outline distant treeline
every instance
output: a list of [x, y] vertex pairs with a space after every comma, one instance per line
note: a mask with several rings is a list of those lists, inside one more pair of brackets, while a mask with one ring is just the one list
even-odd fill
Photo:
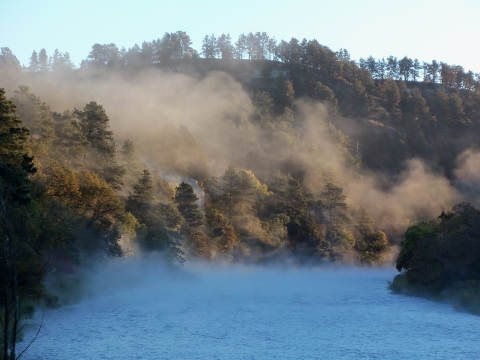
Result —
[[[202, 56], [207, 59], [248, 59], [273, 60], [288, 64], [296, 64], [327, 72], [333, 75], [341, 75], [346, 62], [353, 63], [346, 48], [334, 51], [315, 40], [300, 40], [293, 38], [288, 41], [283, 40], [279, 42], [265, 32], [241, 34], [234, 43], [229, 34], [215, 35], [206, 35], [203, 40], [200, 55], [193, 47], [189, 35], [182, 31], [171, 33], [165, 33], [163, 37], [150, 42], [144, 41], [141, 46], [137, 44], [127, 49], [123, 48], [119, 49], [115, 44], [94, 44], [87, 58], [80, 63], [80, 67], [92, 66], [97, 67], [143, 67], [147, 65], [169, 66], [175, 61], [182, 59], [194, 59]], [[441, 61], [423, 62], [405, 56], [401, 59], [393, 56], [387, 58], [376, 59], [371, 56], [366, 59], [361, 58], [354, 64], [361, 68], [368, 70], [373, 78], [383, 80], [387, 78], [408, 81], [421, 81], [429, 83], [438, 83], [461, 89], [480, 91], [480, 74], [465, 69], [459, 65], [451, 65]], [[49, 57], [44, 48], [37, 52], [33, 50], [27, 70], [33, 72], [55, 71], [59, 69], [74, 69], [75, 66], [71, 60], [68, 52], [62, 53], [57, 50]], [[8, 48], [2, 48], [0, 62], [20, 63]]]
[[[19, 71], [27, 75], [54, 73], [59, 75], [90, 70], [108, 70], [131, 73], [154, 67], [178, 71], [178, 65], [187, 65], [197, 71], [207, 62], [211, 63], [208, 71], [216, 69], [224, 64], [232, 64], [229, 68], [221, 67], [223, 71], [230, 72], [238, 81], [245, 83], [250, 77], [243, 73], [235, 73], [235, 62], [249, 63], [249, 58], [253, 67], [259, 68], [261, 79], [247, 85], [250, 91], [266, 91], [272, 99], [276, 116], [280, 115], [285, 107], [292, 107], [291, 95], [295, 98], [305, 97], [328, 104], [333, 116], [336, 112], [343, 117], [335, 120], [336, 126], [350, 135], [351, 127], [345, 119], [352, 118], [373, 120], [385, 127], [368, 125], [371, 129], [354, 133], [359, 145], [359, 155], [366, 166], [372, 169], [397, 172], [401, 170], [405, 160], [414, 157], [425, 159], [431, 166], [451, 176], [456, 157], [470, 145], [480, 146], [476, 138], [476, 128], [480, 123], [480, 76], [457, 65], [451, 65], [434, 60], [430, 63], [421, 63], [417, 59], [389, 57], [385, 60], [371, 57], [354, 62], [346, 49], [341, 49], [336, 52], [314, 40], [296, 39], [277, 41], [264, 32], [241, 34], [235, 43], [229, 35], [207, 35], [203, 40], [201, 55], [193, 49], [191, 39], [185, 32], [178, 31], [173, 33], [167, 33], [161, 38], [125, 49], [120, 49], [114, 44], [95, 44], [85, 60], [76, 68], [70, 59], [69, 54], [56, 51], [50, 58], [44, 49], [33, 53], [28, 67], [23, 68], [8, 48], [1, 48], [0, 62], [6, 70], [6, 78]], [[356, 125], [366, 126], [355, 120]]]

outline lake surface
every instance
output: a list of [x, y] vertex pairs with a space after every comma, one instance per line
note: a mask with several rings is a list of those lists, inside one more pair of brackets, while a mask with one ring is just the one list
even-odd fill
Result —
[[[393, 269], [365, 269], [332, 267], [320, 269], [290, 269], [251, 267], [210, 267], [198, 265], [185, 266], [182, 274], [173, 274], [164, 268], [148, 261], [112, 263], [89, 277], [89, 295], [82, 303], [45, 311], [41, 335], [22, 358], [30, 359], [472, 359], [480, 357], [480, 317], [454, 311], [450, 306], [419, 299], [390, 294], [386, 288], [395, 273]], [[42, 316], [39, 312], [31, 321], [25, 338], [31, 337]]]

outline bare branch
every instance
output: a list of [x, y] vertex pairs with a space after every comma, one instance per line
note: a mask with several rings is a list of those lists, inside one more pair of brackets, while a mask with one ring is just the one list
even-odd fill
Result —
[[18, 360], [28, 349], [38, 337], [43, 326], [44, 316], [44, 311], [42, 311], [42, 319], [36, 334], [32, 340], [31, 340], [27, 346], [16, 358]]

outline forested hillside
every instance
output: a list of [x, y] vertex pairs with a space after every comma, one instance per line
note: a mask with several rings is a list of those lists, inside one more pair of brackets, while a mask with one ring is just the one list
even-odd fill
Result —
[[[225, 71], [246, 87], [253, 94], [266, 91], [272, 100], [271, 116], [275, 118], [281, 115], [286, 107], [293, 109], [295, 99], [306, 98], [321, 101], [329, 105], [330, 118], [336, 126], [359, 142], [359, 153], [365, 166], [377, 170], [400, 171], [404, 160], [413, 157], [421, 157], [437, 170], [445, 172], [450, 178], [455, 159], [466, 147], [478, 142], [474, 132], [479, 121], [479, 106], [480, 76], [457, 65], [451, 65], [436, 60], [420, 63], [417, 59], [389, 57], [378, 59], [371, 57], [354, 62], [346, 49], [334, 51], [314, 40], [277, 41], [266, 33], [242, 34], [235, 43], [228, 34], [204, 36], [201, 55], [195, 51], [188, 35], [181, 31], [174, 33], [166, 33], [162, 38], [119, 50], [114, 44], [95, 44], [85, 60], [76, 68], [67, 54], [57, 51], [49, 57], [44, 49], [32, 54], [29, 66], [23, 70], [9, 48], [3, 48], [1, 55], [3, 86], [12, 92], [27, 77], [41, 77], [49, 73], [53, 77], [69, 77], [74, 81], [93, 74], [121, 73], [125, 76], [133, 76], [148, 68], [160, 69], [165, 72], [179, 72], [201, 77], [213, 71]], [[350, 119], [357, 131], [353, 133]]]
[[[353, 61], [345, 49], [334, 51], [314, 40], [277, 41], [264, 33], [242, 34], [235, 43], [227, 34], [205, 36], [200, 54], [195, 51], [187, 34], [179, 31], [128, 49], [119, 49], [113, 44], [94, 44], [86, 59], [76, 68], [67, 53], [33, 52], [28, 66], [23, 67], [7, 47], [0, 50], [0, 155], [2, 252], [0, 256], [2, 322], [6, 331], [4, 357], [15, 345], [18, 324], [32, 302], [41, 298], [54, 307], [65, 301], [64, 292], [78, 283], [78, 268], [112, 257], [159, 252], [167, 262], [178, 263], [190, 260], [249, 262], [288, 261], [313, 264], [338, 261], [360, 264], [388, 263], [408, 226], [414, 221], [434, 218], [441, 206], [450, 207], [463, 200], [478, 201], [480, 131], [480, 76], [457, 66], [434, 61], [425, 64], [407, 57]], [[46, 291], [44, 278], [51, 284]]]

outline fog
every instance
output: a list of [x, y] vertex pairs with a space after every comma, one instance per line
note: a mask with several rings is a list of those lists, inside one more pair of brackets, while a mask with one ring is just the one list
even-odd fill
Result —
[[461, 188], [467, 195], [469, 201], [476, 206], [480, 205], [480, 152], [476, 149], [468, 149], [457, 157], [457, 167], [455, 171], [455, 178], [457, 186]]
[[416, 221], [435, 218], [441, 213], [442, 209], [449, 209], [457, 203], [466, 200], [464, 196], [454, 187], [446, 177], [435, 173], [424, 163], [417, 158], [407, 161], [406, 168], [400, 175], [395, 183], [388, 190], [382, 188], [380, 179], [375, 175], [366, 175], [357, 181], [345, 183], [345, 187], [351, 201], [370, 210], [380, 228], [388, 230], [395, 230], [403, 232], [409, 225]]
[[[85, 278], [89, 294], [80, 303], [55, 309], [45, 310], [41, 335], [25, 355], [25, 359], [63, 358], [101, 358], [105, 359], [158, 358], [236, 358], [240, 359], [267, 358], [295, 359], [302, 358], [379, 358], [386, 359], [410, 358], [461, 359], [474, 358], [479, 350], [478, 331], [463, 331], [479, 328], [480, 317], [455, 312], [448, 306], [419, 299], [389, 294], [386, 290], [387, 281], [394, 275], [394, 269], [350, 268], [338, 266], [307, 268], [268, 266], [238, 266], [193, 262], [178, 271], [161, 264], [157, 259], [139, 257], [127, 259], [117, 259], [101, 265]], [[33, 335], [43, 316], [39, 311], [27, 326], [25, 342]]]
[[[353, 171], [345, 162], [345, 155], [331, 139], [325, 125], [325, 109], [320, 105], [301, 100], [297, 101], [297, 112], [303, 118], [302, 127], [292, 124], [300, 135], [300, 140], [290, 144], [288, 136], [281, 142], [268, 142], [263, 134], [255, 129], [249, 119], [252, 113], [252, 106], [250, 96], [243, 86], [224, 72], [211, 72], [204, 76], [197, 75], [191, 68], [175, 69], [186, 73], [179, 73], [172, 70], [146, 70], [136, 75], [129, 76], [106, 72], [99, 73], [83, 69], [81, 75], [60, 77], [39, 75], [22, 79], [44, 101], [57, 111], [83, 107], [85, 103], [93, 100], [103, 105], [110, 119], [112, 129], [119, 145], [126, 139], [133, 140], [142, 158], [161, 174], [180, 175], [166, 165], [166, 157], [172, 157], [173, 137], [179, 127], [186, 126], [200, 144], [206, 154], [177, 154], [173, 161], [181, 162], [190, 156], [205, 156], [211, 175], [221, 176], [228, 166], [250, 169], [258, 176], [265, 176], [281, 161], [289, 161], [302, 167], [304, 183], [313, 196], [319, 195], [326, 181], [332, 179], [343, 187], [350, 205], [364, 207], [371, 213], [377, 227], [400, 235], [412, 223], [419, 220], [435, 218], [442, 211], [467, 198], [458, 191], [445, 176], [434, 172], [419, 159], [411, 159], [404, 166], [405, 170], [398, 177], [387, 179], [385, 174]], [[458, 168], [455, 173], [459, 183], [478, 183], [480, 156], [477, 152], [467, 151], [458, 158]], [[10, 83], [9, 90], [12, 95], [13, 87]]]
[[[198, 205], [203, 214], [211, 204], [220, 208], [215, 224], [198, 221], [205, 233], [195, 233], [179, 222], [169, 226], [161, 216], [152, 217], [156, 232], [147, 233], [149, 224], [130, 209], [104, 226], [117, 221], [124, 257], [99, 260], [101, 251], [82, 252], [79, 260], [46, 272], [43, 321], [39, 311], [25, 329], [25, 344], [41, 326], [41, 334], [28, 353], [26, 359], [63, 358], [189, 358], [472, 358], [479, 352], [478, 333], [463, 330], [478, 328], [480, 319], [454, 313], [450, 306], [390, 294], [386, 287], [397, 271], [392, 267], [399, 250], [376, 229], [386, 232], [392, 243], [398, 244], [408, 226], [420, 220], [431, 219], [463, 200], [479, 204], [480, 154], [474, 147], [459, 155], [451, 180], [417, 157], [400, 164], [401, 172], [371, 171], [357, 162], [355, 146], [328, 121], [341, 118], [329, 115], [329, 105], [298, 97], [291, 110], [276, 103], [267, 117], [254, 107], [255, 77], [263, 76], [261, 69], [239, 69], [233, 76], [219, 71], [203, 73], [185, 64], [175, 67], [137, 72], [84, 68], [62, 74], [22, 73], [22, 78], [10, 78], [5, 85], [10, 98], [18, 85], [26, 85], [56, 112], [82, 108], [92, 100], [104, 106], [118, 150], [127, 139], [134, 141], [138, 157], [117, 157], [128, 168], [124, 186], [116, 193], [122, 209], [143, 166], [150, 168], [157, 193], [146, 201], [161, 201], [155, 211], [167, 213], [164, 202], [171, 202], [175, 186], [185, 180], [199, 197]], [[251, 191], [249, 200], [224, 201], [214, 196], [228, 180], [220, 180], [218, 188], [208, 176], [220, 178], [228, 167], [250, 170], [244, 192]], [[325, 205], [313, 202], [325, 198], [324, 187], [330, 181], [343, 189], [350, 212], [333, 216], [331, 203], [328, 217]], [[376, 258], [359, 258], [370, 251], [353, 245], [374, 240], [380, 249]], [[292, 175], [302, 186], [289, 178], [276, 189], [275, 170]], [[354, 218], [363, 206], [374, 219], [375, 229], [370, 230], [369, 216]], [[277, 204], [277, 195], [292, 199], [291, 210]], [[178, 245], [178, 254], [186, 254], [175, 258], [167, 250]], [[361, 127], [364, 121], [352, 117], [349, 121]], [[263, 79], [266, 88], [277, 80]], [[169, 231], [178, 236], [168, 244]], [[273, 197], [264, 182], [275, 189]], [[358, 224], [369, 228], [361, 234]], [[152, 240], [152, 247], [145, 247], [146, 240]], [[341, 195], [337, 204], [345, 208]], [[39, 174], [43, 170], [39, 155]], [[183, 214], [175, 219], [187, 220]], [[361, 262], [370, 266], [356, 266]]]
[[[359, 173], [345, 165], [342, 155], [337, 146], [330, 141], [323, 129], [314, 126], [315, 122], [322, 117], [322, 109], [301, 102], [301, 110], [307, 119], [305, 128], [306, 138], [318, 146], [322, 166], [327, 178], [332, 178], [343, 187], [349, 203], [355, 205], [365, 207], [370, 212], [378, 227], [389, 232], [398, 233], [404, 232], [408, 226], [417, 221], [436, 218], [443, 209], [449, 209], [454, 205], [466, 199], [443, 174], [436, 173], [420, 159], [412, 158], [404, 163], [404, 169], [400, 174], [393, 177], [381, 172], [363, 171]], [[480, 180], [480, 173], [476, 164], [480, 164], [480, 157], [478, 153], [468, 151], [459, 156], [457, 176], [463, 179], [467, 176]], [[312, 178], [310, 182], [310, 191], [314, 192], [321, 180]], [[310, 166], [310, 177], [315, 173]]]

